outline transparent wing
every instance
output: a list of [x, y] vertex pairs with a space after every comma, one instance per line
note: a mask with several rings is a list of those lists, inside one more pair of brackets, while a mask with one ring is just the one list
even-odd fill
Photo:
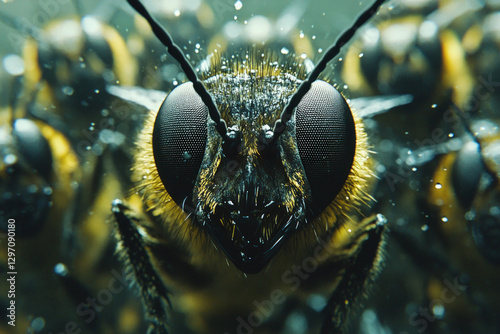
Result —
[[140, 87], [134, 86], [124, 87], [126, 86], [108, 86], [107, 89], [108, 93], [124, 100], [144, 107], [149, 110], [158, 110], [166, 97], [167, 93], [162, 91], [150, 89], [145, 89]]
[[375, 116], [386, 112], [393, 108], [411, 103], [413, 100], [413, 96], [408, 94], [406, 95], [394, 95], [386, 96], [366, 97], [351, 99], [349, 101], [350, 106], [354, 109], [357, 115], [364, 119], [367, 118], [371, 118]]

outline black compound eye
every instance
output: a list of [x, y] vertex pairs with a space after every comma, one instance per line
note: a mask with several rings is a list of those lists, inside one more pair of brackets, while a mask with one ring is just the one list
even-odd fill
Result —
[[355, 152], [356, 140], [355, 123], [350, 108], [341, 94], [332, 85], [320, 80], [313, 82], [311, 88], [298, 105], [296, 111], [296, 135], [298, 150], [311, 190], [313, 206], [313, 212], [316, 216], [331, 203], [343, 187], [352, 167]]
[[7, 231], [7, 223], [9, 218], [16, 218], [16, 235], [23, 237], [36, 235], [47, 221], [47, 216], [50, 210], [52, 197], [46, 190], [50, 189], [53, 172], [53, 160], [52, 151], [49, 143], [36, 123], [28, 119], [18, 119], [13, 123], [12, 136], [14, 140], [17, 158], [15, 163], [9, 164], [6, 170], [6, 179], [0, 181], [0, 231]]
[[49, 180], [53, 169], [53, 161], [52, 152], [48, 142], [41, 132], [38, 126], [33, 121], [26, 119], [17, 119], [13, 125], [13, 135], [17, 142], [17, 147], [20, 153], [34, 170], [37, 170], [39, 174], [47, 180]]
[[455, 194], [460, 204], [465, 208], [469, 209], [473, 202], [477, 192], [481, 176], [485, 171], [485, 167], [484, 167], [479, 144], [473, 141], [469, 141], [463, 146], [458, 153], [452, 169], [452, 182], [455, 192]]
[[160, 177], [168, 193], [179, 206], [184, 206], [192, 204], [192, 198], [193, 188], [201, 165], [205, 150], [207, 137], [207, 121], [208, 109], [194, 89], [192, 82], [187, 82], [174, 89], [167, 97], [160, 108], [155, 123], [153, 133], [153, 151], [156, 165]]

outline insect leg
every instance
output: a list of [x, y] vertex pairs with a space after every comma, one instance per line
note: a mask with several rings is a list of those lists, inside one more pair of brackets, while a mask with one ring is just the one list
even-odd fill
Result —
[[167, 321], [167, 317], [165, 303], [170, 304], [168, 297], [169, 292], [154, 269], [152, 265], [143, 240], [133, 221], [134, 219], [131, 215], [127, 214], [128, 208], [119, 200], [115, 200], [112, 205], [112, 210], [116, 221], [117, 227], [119, 246], [122, 250], [122, 255], [129, 267], [132, 271], [143, 299], [145, 309], [146, 317], [151, 323], [147, 333], [164, 334], [168, 334], [166, 329]]
[[360, 224], [363, 230], [360, 236], [361, 239], [353, 256], [351, 256], [345, 265], [346, 270], [339, 284], [329, 298], [326, 306], [323, 311], [325, 314], [325, 319], [322, 326], [321, 334], [341, 334], [349, 312], [361, 293], [363, 293], [375, 277], [378, 271], [379, 267], [381, 248], [383, 241], [383, 235], [385, 219], [381, 214], [364, 219]]

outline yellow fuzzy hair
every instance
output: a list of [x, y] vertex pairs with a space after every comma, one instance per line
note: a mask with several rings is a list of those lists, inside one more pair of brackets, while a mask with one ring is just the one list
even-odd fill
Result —
[[[151, 111], [139, 136], [135, 163], [133, 168], [136, 185], [136, 192], [142, 196], [144, 209], [162, 222], [161, 226], [150, 226], [156, 233], [167, 234], [185, 245], [195, 254], [197, 249], [202, 254], [209, 252], [212, 247], [208, 236], [199, 230], [188, 215], [174, 202], [164, 187], [155, 164], [152, 142], [154, 124], [158, 111]], [[287, 250], [291, 248], [296, 252], [310, 244], [311, 239], [326, 233], [330, 234], [342, 227], [349, 225], [351, 229], [356, 229], [356, 224], [350, 218], [354, 210], [368, 203], [372, 198], [368, 192], [370, 181], [373, 175], [371, 168], [367, 138], [362, 121], [353, 111], [356, 135], [356, 150], [352, 167], [349, 175], [341, 191], [321, 215], [307, 225], [305, 229], [296, 237], [292, 239], [289, 246], [284, 246]], [[295, 59], [288, 62], [277, 71], [275, 67], [267, 66], [261, 67], [263, 74], [276, 75], [287, 71], [290, 66], [294, 64]], [[244, 69], [231, 63], [233, 72], [230, 74], [248, 73], [248, 68]], [[253, 65], [260, 64], [259, 61], [250, 57], [249, 63], [251, 70]], [[299, 68], [300, 76], [304, 75], [303, 69]], [[221, 161], [214, 161], [215, 166]], [[210, 74], [217, 73], [212, 70]], [[297, 75], [297, 72], [289, 74]]]

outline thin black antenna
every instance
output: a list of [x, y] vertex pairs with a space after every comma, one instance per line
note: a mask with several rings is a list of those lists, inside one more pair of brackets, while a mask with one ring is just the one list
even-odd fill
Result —
[[293, 113], [293, 111], [300, 102], [302, 98], [309, 90], [312, 84], [326, 67], [327, 63], [339, 54], [340, 50], [345, 44], [349, 42], [359, 28], [363, 25], [374, 15], [385, 0], [376, 0], [370, 7], [361, 14], [360, 14], [351, 27], [344, 31], [335, 42], [327, 51], [322, 58], [309, 75], [301, 84], [298, 89], [293, 95], [281, 114], [280, 119], [276, 121], [273, 130], [273, 136], [272, 140], [274, 141], [284, 132], [287, 123], [290, 119]]
[[220, 113], [215, 104], [211, 96], [208, 92], [203, 84], [198, 78], [194, 70], [184, 55], [179, 46], [174, 43], [171, 37], [165, 29], [159, 25], [159, 23], [151, 16], [143, 5], [137, 0], [127, 0], [128, 3], [141, 15], [148, 21], [156, 37], [166, 46], [168, 51], [178, 62], [189, 80], [193, 83], [193, 87], [207, 107], [211, 118], [216, 124], [216, 129], [225, 141], [228, 139], [226, 122], [221, 117]]

